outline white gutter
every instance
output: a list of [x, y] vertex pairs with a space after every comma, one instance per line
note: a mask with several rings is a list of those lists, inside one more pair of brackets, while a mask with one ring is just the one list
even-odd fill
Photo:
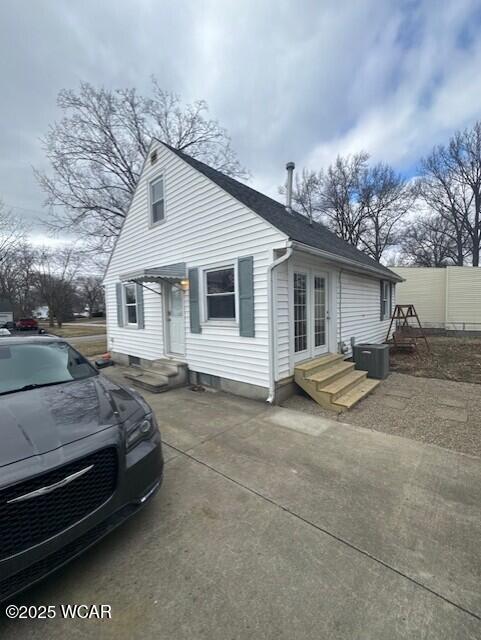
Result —
[[269, 330], [269, 394], [267, 400], [269, 404], [273, 404], [275, 397], [275, 382], [276, 358], [277, 342], [275, 338], [275, 331], [274, 320], [275, 316], [274, 311], [274, 295], [275, 289], [273, 285], [273, 277], [275, 268], [290, 258], [293, 252], [293, 248], [291, 247], [289, 242], [285, 253], [268, 266], [268, 290]]
[[297, 249], [332, 261], [342, 263], [351, 266], [354, 270], [375, 274], [380, 279], [391, 280], [397, 282], [402, 282], [405, 280], [396, 273], [392, 272], [392, 276], [390, 276], [381, 272], [377, 269], [368, 265], [364, 265], [348, 258], [346, 258], [330, 252], [312, 247], [296, 241], [292, 241], [292, 246]]

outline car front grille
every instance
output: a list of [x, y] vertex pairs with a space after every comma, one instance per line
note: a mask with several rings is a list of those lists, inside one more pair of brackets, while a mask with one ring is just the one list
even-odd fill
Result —
[[0, 580], [0, 602], [5, 600], [28, 587], [51, 572], [57, 569], [89, 547], [108, 533], [138, 510], [141, 505], [127, 505], [110, 516], [107, 520], [102, 522], [78, 538], [46, 557], [4, 580]]
[[[115, 490], [118, 472], [117, 452], [115, 448], [106, 448], [51, 471], [9, 487], [0, 491], [0, 560], [16, 554], [59, 533], [89, 514], [108, 500]], [[70, 476], [91, 466], [93, 467], [82, 475], [44, 495], [39, 495], [17, 502], [9, 502], [45, 487], [49, 487], [58, 483]]]

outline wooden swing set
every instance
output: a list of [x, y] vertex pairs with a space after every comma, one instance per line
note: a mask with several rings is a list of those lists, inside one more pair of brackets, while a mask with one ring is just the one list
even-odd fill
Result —
[[[418, 341], [424, 341], [427, 351], [431, 352], [429, 343], [413, 304], [403, 305], [397, 304], [392, 315], [385, 342], [390, 344], [398, 349], [415, 351], [419, 356]], [[395, 329], [390, 340], [391, 330], [394, 322], [396, 322]]]

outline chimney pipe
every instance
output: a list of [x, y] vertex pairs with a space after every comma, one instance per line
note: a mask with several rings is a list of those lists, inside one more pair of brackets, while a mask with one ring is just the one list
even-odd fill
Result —
[[286, 191], [286, 209], [288, 213], [292, 213], [292, 201], [293, 179], [293, 172], [295, 168], [295, 162], [288, 162], [286, 165], [287, 174]]

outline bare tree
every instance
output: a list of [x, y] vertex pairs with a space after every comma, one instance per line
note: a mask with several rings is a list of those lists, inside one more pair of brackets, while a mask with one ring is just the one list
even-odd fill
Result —
[[456, 249], [456, 255], [454, 263], [459, 266], [463, 265], [471, 243], [468, 229], [473, 197], [468, 186], [458, 179], [455, 173], [449, 167], [446, 162], [447, 150], [443, 147], [435, 147], [430, 155], [421, 160], [421, 177], [419, 181], [419, 192], [421, 197], [430, 209], [438, 215], [444, 222], [442, 226], [444, 232], [455, 245]]
[[345, 157], [338, 156], [334, 164], [328, 167], [322, 185], [320, 204], [320, 209], [329, 227], [339, 236], [355, 246], [359, 245], [360, 240], [366, 229], [366, 212], [361, 203], [360, 192], [361, 178], [367, 169], [368, 155], [365, 151]]
[[42, 302], [49, 306], [49, 325], [54, 327], [54, 318], [60, 328], [71, 306], [75, 295], [75, 288], [74, 283], [82, 264], [83, 254], [73, 246], [61, 249], [42, 248], [39, 252], [36, 271], [36, 277], [39, 294]]
[[388, 164], [380, 163], [363, 171], [359, 178], [358, 207], [362, 211], [363, 223], [363, 228], [359, 238], [359, 245], [366, 253], [379, 262], [386, 249], [398, 244], [401, 236], [401, 224], [407, 212], [411, 210], [416, 199], [417, 190], [414, 184], [409, 184], [401, 175], [396, 173]]
[[6, 259], [7, 255], [16, 249], [22, 242], [25, 238], [25, 227], [18, 218], [14, 216], [12, 212], [8, 210], [3, 201], [0, 198], [0, 264]]
[[450, 223], [439, 214], [433, 213], [429, 215], [421, 216], [407, 227], [401, 240], [402, 256], [407, 263], [425, 267], [443, 267], [456, 261], [456, 243], [447, 231]]
[[[319, 220], [321, 211], [321, 199], [323, 180], [323, 175], [321, 171], [317, 173], [304, 167], [301, 174], [296, 173], [292, 197], [295, 208], [301, 213], [305, 215], [311, 220]], [[285, 195], [286, 191], [286, 186], [284, 185], [278, 188], [280, 194]]]
[[461, 132], [456, 132], [450, 141], [448, 146], [443, 155], [447, 167], [463, 190], [468, 189], [470, 193], [470, 200], [471, 206], [465, 222], [471, 245], [472, 261], [473, 266], [479, 266], [479, 262], [481, 246], [481, 121], [477, 121], [472, 129], [467, 129]]
[[0, 263], [0, 296], [6, 299], [13, 305], [14, 311], [14, 315], [22, 317], [30, 316], [38, 300], [36, 285], [36, 265], [37, 251], [25, 240], [11, 249], [4, 255], [4, 259]]
[[435, 147], [430, 155], [421, 161], [421, 170], [420, 193], [432, 211], [436, 212], [445, 222], [445, 232], [456, 245], [455, 265], [464, 265], [467, 256], [472, 255], [472, 266], [479, 266], [481, 246], [481, 122], [477, 122], [472, 128], [454, 134], [448, 144]]
[[[379, 262], [386, 249], [398, 243], [405, 214], [412, 208], [416, 198], [417, 188], [409, 183], [388, 165], [382, 163], [372, 166], [368, 164], [369, 157], [367, 153], [362, 152], [348, 157], [338, 156], [334, 164], [328, 167], [327, 172], [303, 169], [302, 173], [297, 175], [293, 192], [293, 200], [297, 209], [312, 220], [323, 222], [340, 237], [369, 254]], [[279, 188], [279, 193], [285, 193], [285, 186]]]
[[139, 96], [134, 88], [112, 91], [83, 83], [78, 91], [64, 90], [59, 93], [58, 105], [66, 116], [51, 126], [43, 141], [45, 151], [51, 166], [50, 173], [35, 170], [36, 176], [47, 197], [46, 204], [51, 207], [50, 228], [55, 231], [69, 229], [85, 239], [95, 249], [105, 251], [109, 249], [122, 224], [139, 177], [144, 157], [153, 136], [229, 174], [240, 177], [248, 175], [237, 160], [227, 133], [216, 121], [208, 118], [208, 107], [204, 101], [183, 105], [178, 95], [160, 89], [157, 81], [153, 78], [153, 96], [147, 97]]
[[88, 310], [89, 317], [92, 318], [93, 314], [98, 311], [104, 300], [104, 291], [102, 285], [102, 278], [99, 276], [83, 276], [78, 279], [77, 284], [78, 294]]

